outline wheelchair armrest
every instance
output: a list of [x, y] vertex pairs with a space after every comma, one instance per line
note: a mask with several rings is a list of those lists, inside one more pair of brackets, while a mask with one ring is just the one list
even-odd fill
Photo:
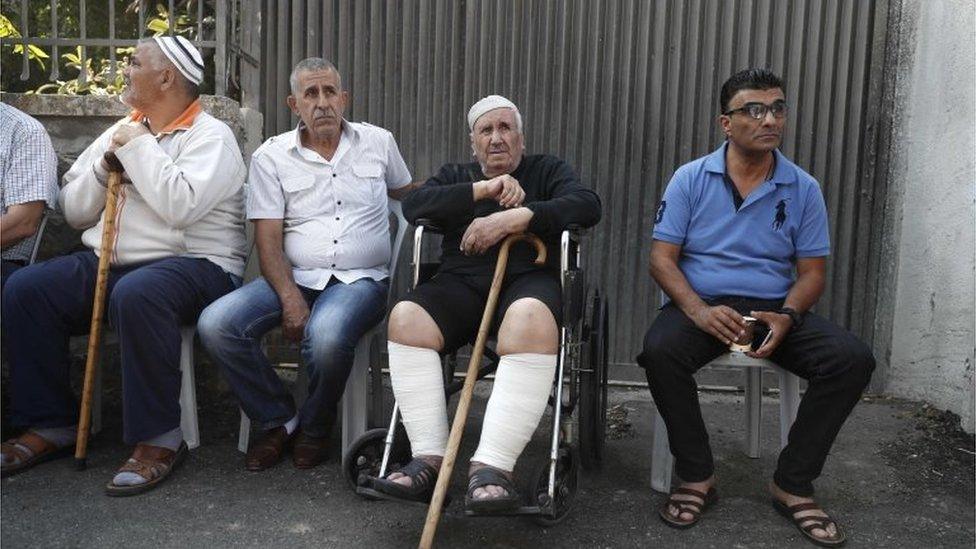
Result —
[[424, 227], [425, 232], [430, 232], [435, 234], [439, 234], [443, 235], [445, 231], [440, 225], [436, 224], [433, 220], [425, 218], [416, 219], [415, 226], [420, 227]]

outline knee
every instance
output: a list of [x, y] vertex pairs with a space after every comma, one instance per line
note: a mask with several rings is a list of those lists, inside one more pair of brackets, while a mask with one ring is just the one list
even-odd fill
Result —
[[542, 301], [534, 298], [522, 298], [513, 302], [507, 309], [498, 334], [498, 347], [497, 352], [501, 355], [520, 353], [530, 353], [553, 354], [558, 351], [558, 327], [551, 311]]
[[401, 301], [396, 304], [390, 314], [388, 322], [388, 340], [399, 344], [430, 349], [439, 351], [443, 346], [443, 337], [429, 313], [416, 303], [408, 301]]
[[866, 386], [870, 379], [877, 364], [872, 351], [866, 344], [852, 336], [848, 342], [842, 348], [842, 363], [847, 365], [852, 378], [856, 379], [861, 386]]
[[22, 304], [29, 304], [37, 298], [43, 290], [43, 285], [38, 282], [36, 277], [31, 274], [32, 268], [30, 266], [19, 269], [10, 275], [2, 292], [2, 306], [5, 313], [10, 310], [18, 309]]
[[197, 321], [197, 331], [201, 340], [205, 346], [209, 348], [228, 338], [242, 335], [233, 324], [229, 309], [218, 300], [210, 305], [202, 311]]

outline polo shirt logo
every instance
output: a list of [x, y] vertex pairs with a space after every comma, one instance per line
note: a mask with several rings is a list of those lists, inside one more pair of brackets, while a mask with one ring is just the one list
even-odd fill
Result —
[[787, 199], [782, 199], [777, 202], [775, 209], [775, 217], [772, 226], [777, 231], [781, 229], [785, 222], [787, 218], [786, 205]]
[[663, 217], [666, 207], [666, 201], [662, 200], [655, 217], [655, 225], [660, 223], [662, 221]]

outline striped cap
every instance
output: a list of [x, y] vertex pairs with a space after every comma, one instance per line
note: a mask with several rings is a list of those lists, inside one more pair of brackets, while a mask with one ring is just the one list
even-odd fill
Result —
[[155, 42], [166, 56], [188, 80], [198, 85], [202, 82], [204, 66], [200, 51], [188, 40], [181, 36], [165, 36], [163, 37], [154, 37]]

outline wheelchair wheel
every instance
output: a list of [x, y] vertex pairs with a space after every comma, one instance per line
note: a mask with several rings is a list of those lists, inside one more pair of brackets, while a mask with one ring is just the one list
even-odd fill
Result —
[[[353, 490], [357, 489], [361, 477], [378, 475], [382, 462], [387, 428], [377, 428], [368, 431], [353, 443], [342, 464], [344, 476]], [[411, 456], [409, 442], [402, 425], [398, 425], [396, 430], [387, 468], [388, 471], [408, 462]]]
[[[544, 527], [556, 526], [567, 517], [575, 504], [575, 498], [579, 484], [579, 461], [574, 449], [563, 445], [559, 450], [556, 466], [556, 471], [554, 499], [552, 503], [553, 515], [540, 514], [532, 516], [532, 520], [537, 524]], [[549, 464], [548, 459], [537, 469], [535, 476], [535, 490], [537, 504], [542, 508], [548, 501], [548, 490]]]
[[579, 419], [580, 454], [582, 467], [586, 470], [597, 469], [602, 461], [605, 443], [608, 394], [608, 360], [609, 318], [607, 304], [598, 291], [592, 296], [588, 321], [589, 325], [587, 347], [580, 374]]

